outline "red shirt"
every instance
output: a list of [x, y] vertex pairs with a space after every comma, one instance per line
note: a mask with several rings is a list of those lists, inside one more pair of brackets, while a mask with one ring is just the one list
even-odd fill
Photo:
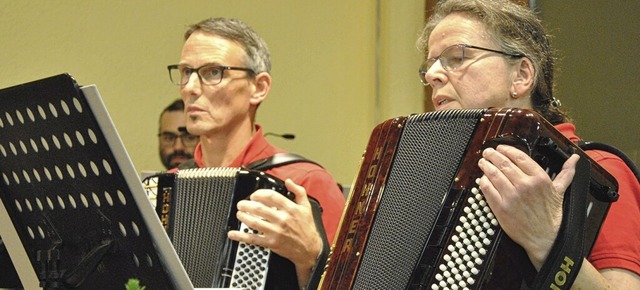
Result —
[[[588, 260], [598, 269], [611, 268], [619, 268], [628, 270], [640, 275], [640, 185], [632, 172], [619, 157], [607, 152], [596, 150], [586, 150], [587, 154], [617, 179], [619, 190], [619, 199], [612, 204]], [[560, 132], [574, 142], [581, 140], [575, 133], [576, 127], [570, 123], [563, 123], [555, 126]]]
[[[287, 178], [304, 187], [308, 195], [316, 199], [320, 204], [323, 210], [322, 217], [323, 222], [329, 243], [332, 243], [334, 237], [340, 222], [343, 210], [345, 206], [345, 198], [336, 181], [327, 170], [317, 165], [306, 162], [300, 162], [281, 166], [267, 170], [266, 172], [283, 180]], [[260, 125], [256, 125], [256, 132], [247, 146], [228, 167], [240, 167], [255, 161], [272, 156], [277, 153], [288, 152], [272, 145], [264, 138]], [[203, 167], [202, 158], [202, 150], [199, 143], [194, 152], [194, 158], [198, 167]]]

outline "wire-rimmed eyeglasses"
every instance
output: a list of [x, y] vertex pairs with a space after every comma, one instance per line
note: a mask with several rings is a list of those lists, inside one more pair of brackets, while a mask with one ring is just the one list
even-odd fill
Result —
[[163, 132], [158, 134], [160, 144], [164, 146], [174, 146], [177, 139], [180, 139], [183, 146], [188, 147], [195, 147], [199, 141], [199, 137], [191, 134], [185, 133], [179, 135], [174, 133], [168, 132]]
[[171, 65], [167, 66], [172, 83], [182, 86], [187, 84], [192, 73], [196, 73], [201, 83], [208, 85], [216, 85], [220, 83], [224, 76], [224, 72], [227, 70], [237, 70], [249, 72], [249, 75], [255, 75], [255, 72], [249, 68], [226, 66], [222, 66], [209, 64], [196, 68], [192, 68], [182, 65]]
[[427, 87], [429, 84], [426, 79], [426, 74], [427, 72], [435, 62], [439, 60], [442, 67], [447, 71], [451, 72], [460, 67], [466, 59], [465, 52], [466, 48], [482, 50], [501, 54], [507, 56], [517, 58], [526, 56], [520, 53], [515, 54], [487, 48], [464, 44], [456, 44], [446, 48], [436, 57], [429, 58], [423, 62], [418, 71], [421, 81]]

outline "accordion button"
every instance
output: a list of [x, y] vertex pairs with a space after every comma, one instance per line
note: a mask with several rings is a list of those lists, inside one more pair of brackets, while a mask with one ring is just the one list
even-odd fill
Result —
[[467, 246], [466, 250], [471, 254], [471, 253], [475, 252], [475, 248], [471, 245]]

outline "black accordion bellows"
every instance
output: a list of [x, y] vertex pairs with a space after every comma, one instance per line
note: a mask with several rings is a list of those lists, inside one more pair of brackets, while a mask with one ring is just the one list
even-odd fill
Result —
[[[500, 228], [477, 185], [477, 179], [483, 175], [477, 165], [483, 149], [501, 144], [509, 144], [526, 152], [554, 177], [570, 154], [575, 152], [588, 159], [586, 155], [537, 114], [526, 110], [508, 109], [475, 109], [433, 112], [392, 119], [380, 124], [373, 130], [355, 181], [320, 284], [320, 289], [514, 289], [527, 288], [536, 274], [523, 249], [513, 242]], [[617, 188], [614, 178], [592, 161], [589, 177], [591, 192], [585, 194], [590, 208], [584, 245], [589, 252]]]
[[[189, 170], [180, 171], [176, 177], [175, 187], [181, 193], [174, 196], [173, 219], [174, 221], [170, 236], [180, 258], [194, 285], [205, 285], [212, 283], [216, 268], [221, 267], [210, 261], [219, 261], [223, 252], [221, 248], [226, 238], [227, 224], [227, 218], [230, 214], [236, 180], [237, 169], [231, 168], [222, 168], [209, 171], [201, 170], [197, 171]], [[209, 173], [216, 173], [216, 178], [204, 178], [210, 175]], [[195, 240], [198, 246], [194, 247]]]
[[[472, 112], [458, 116], [451, 114], [435, 119], [431, 122], [421, 122], [421, 116], [414, 117], [412, 130], [406, 130], [399, 144], [399, 149], [396, 154], [393, 170], [389, 173], [385, 193], [385, 199], [378, 208], [376, 218], [387, 222], [372, 225], [368, 248], [371, 254], [363, 256], [360, 270], [363, 274], [358, 276], [356, 283], [366, 285], [363, 289], [377, 285], [384, 285], [392, 281], [396, 281], [398, 276], [410, 275], [439, 212], [444, 193], [448, 192], [449, 183], [444, 180], [451, 180], [456, 172], [457, 164], [452, 164], [452, 160], [461, 160], [467, 145], [461, 142], [450, 142], [457, 139], [468, 140], [475, 129], [476, 118], [469, 118]], [[401, 244], [396, 244], [396, 250], [389, 250], [388, 237], [392, 237]], [[400, 289], [393, 282], [388, 289]], [[399, 263], [381, 263], [378, 261], [395, 261]]]

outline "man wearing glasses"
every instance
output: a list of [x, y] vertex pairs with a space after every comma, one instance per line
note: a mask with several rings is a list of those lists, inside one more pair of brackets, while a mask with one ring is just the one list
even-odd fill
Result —
[[[194, 154], [195, 163], [199, 167], [239, 167], [286, 151], [269, 144], [263, 135], [262, 128], [254, 122], [258, 107], [268, 96], [271, 84], [269, 51], [264, 40], [245, 24], [237, 20], [221, 18], [212, 18], [193, 25], [187, 30], [179, 64], [167, 66], [172, 82], [178, 86], [185, 106], [186, 127], [189, 133], [200, 136]], [[313, 217], [307, 194], [318, 200], [323, 210], [322, 218], [328, 240], [332, 241], [344, 208], [344, 197], [333, 177], [319, 165], [304, 162], [285, 165], [267, 170], [267, 172], [285, 181], [288, 190], [296, 196], [293, 201], [272, 190], [259, 190], [252, 194], [250, 200], [241, 201], [237, 204], [239, 220], [262, 234], [250, 234], [233, 230], [227, 234], [230, 239], [269, 248], [277, 254], [291, 261], [295, 265], [300, 288], [305, 286], [323, 246], [320, 236], [313, 224]]]
[[186, 132], [186, 124], [184, 113], [184, 105], [182, 99], [178, 99], [174, 101], [162, 111], [159, 121], [159, 130], [158, 137], [160, 158], [166, 169], [170, 169], [175, 168], [183, 162], [193, 158], [193, 154], [199, 138]]

